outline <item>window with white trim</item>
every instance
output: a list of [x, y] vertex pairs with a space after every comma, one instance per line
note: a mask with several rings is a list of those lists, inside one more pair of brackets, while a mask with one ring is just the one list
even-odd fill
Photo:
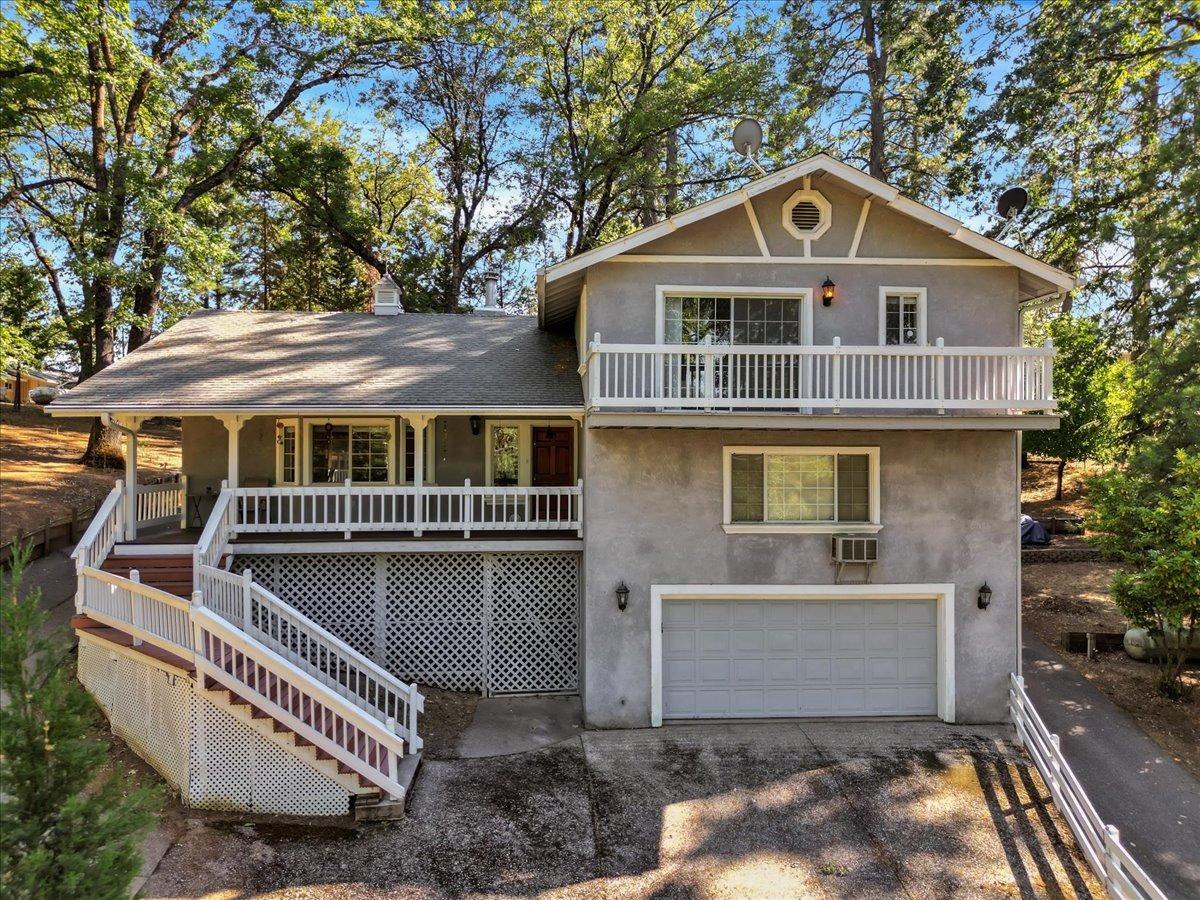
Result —
[[310, 474], [309, 484], [341, 484], [348, 479], [357, 484], [387, 484], [392, 482], [392, 422], [358, 422], [331, 421], [323, 423], [311, 421], [307, 435], [309, 446]]
[[663, 339], [666, 344], [704, 345], [798, 345], [803, 342], [804, 296], [702, 296], [666, 295], [663, 299]]
[[878, 526], [878, 449], [855, 447], [726, 447], [725, 452], [725, 525], [764, 528], [799, 526], [796, 530], [841, 530], [843, 526]]
[[926, 342], [926, 299], [924, 289], [895, 289], [883, 288], [880, 297], [880, 327], [879, 344], [886, 346], [923, 346]]
[[276, 485], [298, 485], [299, 465], [298, 424], [297, 419], [281, 419], [276, 421]]

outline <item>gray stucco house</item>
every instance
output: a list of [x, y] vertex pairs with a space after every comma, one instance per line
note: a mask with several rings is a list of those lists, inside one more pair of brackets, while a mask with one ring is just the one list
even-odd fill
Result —
[[538, 317], [507, 317], [491, 302], [465, 317], [405, 314], [390, 278], [378, 285], [372, 313], [199, 312], [49, 406], [54, 415], [100, 414], [127, 430], [132, 467], [140, 423], [154, 415], [183, 417], [183, 480], [174, 486], [118, 486], [78, 549], [80, 674], [124, 734], [196, 805], [318, 813], [403, 795], [403, 768], [419, 751], [420, 684], [487, 693], [580, 693], [588, 727], [645, 727], [676, 719], [823, 716], [928, 716], [965, 723], [1005, 718], [1008, 674], [1020, 667], [1019, 432], [1056, 426], [1051, 347], [1022, 347], [1022, 307], [1072, 288], [1069, 275], [983, 236], [836, 160], [820, 154], [621, 239], [538, 272]]

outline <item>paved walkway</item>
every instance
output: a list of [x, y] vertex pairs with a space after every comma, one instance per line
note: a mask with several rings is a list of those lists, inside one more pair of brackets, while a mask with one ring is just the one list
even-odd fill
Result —
[[1027, 634], [1024, 639], [1023, 656], [1027, 690], [1049, 729], [1061, 736], [1062, 750], [1103, 820], [1119, 828], [1122, 840], [1150, 876], [1172, 898], [1200, 897], [1200, 781], [1177, 764], [1129, 717], [1043, 643]]
[[[53, 552], [45, 557], [32, 561], [25, 570], [22, 580], [22, 596], [35, 588], [41, 590], [41, 604], [47, 615], [46, 630], [68, 629], [70, 619], [74, 612], [73, 600], [76, 588], [75, 562], [69, 558], [74, 547], [70, 546]], [[75, 633], [70, 631], [73, 643]]]

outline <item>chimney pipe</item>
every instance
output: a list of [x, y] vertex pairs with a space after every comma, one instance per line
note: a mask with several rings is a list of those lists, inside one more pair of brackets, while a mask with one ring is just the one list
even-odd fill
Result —
[[504, 311], [498, 306], [498, 285], [499, 273], [494, 270], [489, 270], [484, 273], [484, 305], [474, 310], [478, 314], [501, 316], [505, 315]]

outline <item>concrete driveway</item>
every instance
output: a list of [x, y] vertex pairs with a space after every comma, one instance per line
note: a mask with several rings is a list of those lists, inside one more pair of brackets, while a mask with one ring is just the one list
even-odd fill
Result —
[[428, 762], [415, 785], [408, 820], [355, 831], [272, 825], [216, 825], [194, 820], [145, 887], [145, 895], [168, 897], [272, 892], [277, 896], [349, 897], [366, 896], [453, 897], [468, 895], [577, 897], [810, 896], [822, 897], [1103, 896], [1036, 774], [1010, 741], [1008, 729], [957, 727], [934, 723], [828, 723], [677, 726], [645, 731], [590, 732], [548, 748], [509, 756]]

